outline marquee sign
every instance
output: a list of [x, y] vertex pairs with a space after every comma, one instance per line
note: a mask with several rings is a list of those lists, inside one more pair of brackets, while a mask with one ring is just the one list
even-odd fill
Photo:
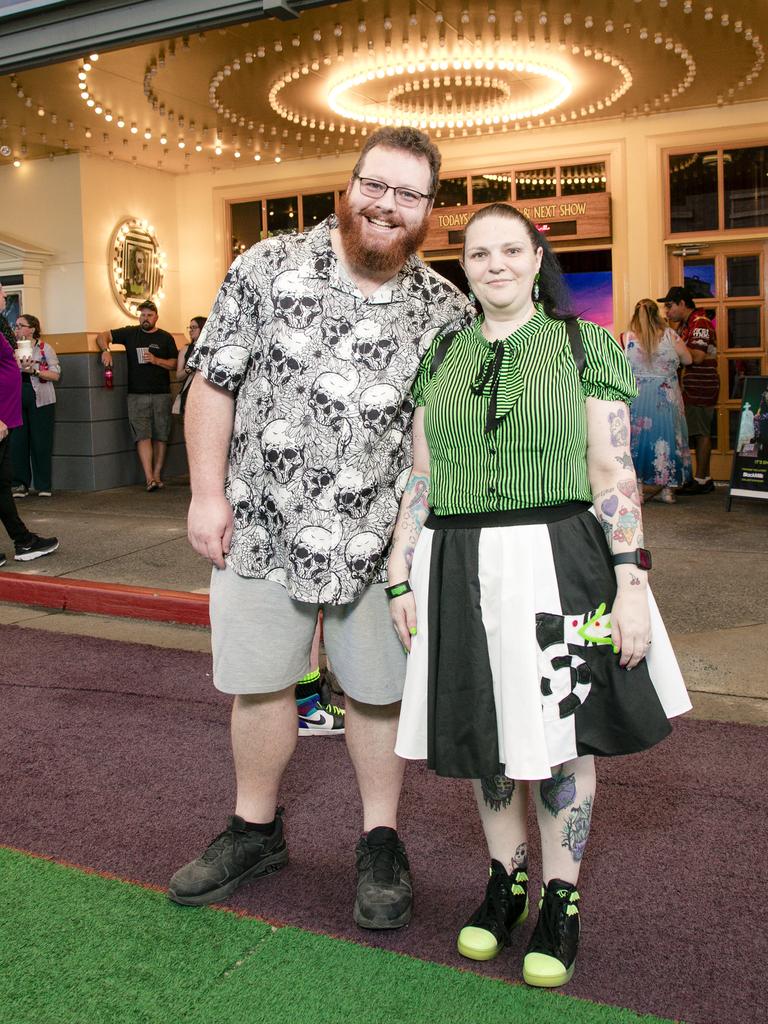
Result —
[[164, 299], [163, 280], [165, 269], [165, 253], [161, 251], [153, 226], [145, 220], [126, 218], [115, 229], [110, 246], [111, 268], [110, 274], [113, 291], [121, 309], [131, 317], [138, 318], [138, 307], [142, 301], [149, 299], [157, 303]]
[[[530, 220], [550, 239], [576, 240], [595, 239], [611, 239], [611, 225], [610, 195], [606, 193], [594, 193], [583, 196], [564, 196], [532, 201], [520, 201], [512, 204]], [[457, 248], [463, 245], [463, 230], [472, 215], [486, 203], [470, 206], [434, 209], [431, 215], [429, 232], [423, 244], [424, 251]]]

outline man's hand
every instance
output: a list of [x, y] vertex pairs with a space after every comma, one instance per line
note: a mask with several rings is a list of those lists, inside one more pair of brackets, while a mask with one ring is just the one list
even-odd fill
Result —
[[200, 498], [192, 497], [188, 515], [188, 538], [194, 550], [222, 570], [225, 566], [225, 556], [229, 551], [233, 527], [233, 508], [222, 493], [219, 497]]
[[9, 432], [9, 428], [7, 426], [4, 422], [0, 420], [0, 441], [4, 440], [8, 436]]
[[104, 367], [111, 367], [113, 362], [112, 358], [112, 354], [108, 349], [102, 351], [101, 356], [101, 362]]

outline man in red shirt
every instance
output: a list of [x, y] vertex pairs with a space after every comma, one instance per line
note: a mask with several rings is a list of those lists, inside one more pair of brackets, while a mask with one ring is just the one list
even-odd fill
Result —
[[691, 482], [680, 489], [680, 493], [691, 495], [707, 493], [714, 490], [714, 482], [709, 474], [712, 444], [711, 433], [720, 384], [717, 365], [716, 335], [714, 325], [704, 312], [696, 308], [690, 289], [674, 285], [658, 302], [664, 305], [667, 319], [678, 324], [676, 329], [691, 353], [693, 363], [684, 370], [681, 385], [684, 400], [689, 439], [695, 447], [697, 474]]

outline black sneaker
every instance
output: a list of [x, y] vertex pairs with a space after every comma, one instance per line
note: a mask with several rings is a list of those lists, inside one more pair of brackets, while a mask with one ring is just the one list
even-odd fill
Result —
[[202, 855], [177, 871], [169, 883], [168, 896], [174, 902], [185, 905], [198, 906], [220, 901], [228, 897], [245, 882], [278, 870], [287, 864], [288, 852], [283, 833], [282, 808], [277, 808], [274, 832], [270, 835], [247, 829], [245, 821], [237, 815], [230, 817], [227, 829], [217, 836]]
[[388, 827], [377, 827], [361, 838], [356, 846], [356, 860], [358, 876], [357, 891], [353, 917], [360, 927], [371, 929], [392, 929], [401, 927], [410, 921], [412, 905], [412, 888], [408, 861], [404, 846], [399, 840], [395, 830]]
[[713, 479], [708, 477], [706, 481], [702, 482], [694, 478], [676, 490], [676, 494], [684, 496], [694, 496], [709, 493], [715, 490], [715, 484]]
[[580, 929], [580, 918], [578, 906], [580, 895], [572, 884], [554, 878], [542, 891], [539, 918], [528, 946], [523, 965], [523, 977], [527, 984], [537, 987], [557, 987], [568, 983], [574, 972]]
[[470, 959], [484, 961], [494, 958], [510, 943], [512, 930], [523, 923], [528, 918], [528, 905], [527, 890], [528, 876], [525, 868], [515, 868], [510, 876], [500, 862], [492, 860], [484, 901], [473, 914], [459, 933], [457, 947], [460, 954]]
[[17, 543], [15, 546], [15, 560], [20, 561], [27, 561], [36, 559], [50, 554], [57, 550], [59, 546], [59, 541], [56, 537], [44, 538], [34, 535], [30, 540], [22, 544]]

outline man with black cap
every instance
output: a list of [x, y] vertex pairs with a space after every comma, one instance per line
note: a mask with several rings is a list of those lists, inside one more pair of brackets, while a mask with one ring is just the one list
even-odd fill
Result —
[[112, 365], [111, 343], [123, 345], [126, 351], [127, 365], [127, 398], [129, 423], [146, 480], [146, 488], [149, 493], [162, 487], [162, 474], [172, 422], [171, 411], [170, 372], [177, 368], [177, 348], [173, 335], [157, 327], [158, 313], [156, 303], [146, 299], [138, 306], [139, 326], [128, 326], [97, 334], [96, 342], [102, 353], [101, 359], [105, 368]]
[[695, 445], [697, 474], [691, 482], [680, 488], [678, 493], [689, 495], [708, 493], [714, 490], [714, 482], [709, 474], [710, 459], [712, 446], [711, 433], [720, 384], [717, 366], [716, 335], [714, 325], [702, 310], [697, 309], [692, 293], [687, 287], [673, 286], [658, 302], [664, 305], [667, 320], [677, 323], [677, 331], [691, 353], [693, 363], [684, 370], [681, 386], [684, 400], [689, 439]]

